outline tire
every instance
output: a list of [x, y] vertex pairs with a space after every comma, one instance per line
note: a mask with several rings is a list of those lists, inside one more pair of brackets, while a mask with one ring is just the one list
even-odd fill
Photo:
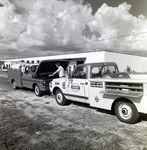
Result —
[[67, 101], [62, 92], [60, 89], [57, 89], [55, 93], [55, 97], [56, 101], [59, 105], [63, 105], [61, 106], [67, 105]]
[[34, 91], [36, 96], [42, 96], [42, 92], [37, 84], [34, 86]]
[[14, 79], [12, 82], [12, 85], [13, 89], [17, 89], [16, 83]]
[[137, 122], [139, 118], [140, 115], [139, 114], [137, 110], [137, 109], [133, 103], [129, 102], [122, 101], [118, 101], [117, 103], [116, 101], [115, 108], [115, 113], [118, 119], [123, 122], [126, 123], [132, 124]]

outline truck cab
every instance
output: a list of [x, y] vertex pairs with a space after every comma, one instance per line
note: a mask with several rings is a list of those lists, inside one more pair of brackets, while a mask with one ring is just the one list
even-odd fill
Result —
[[106, 62], [102, 63], [93, 63], [78, 65], [71, 77], [67, 78], [55, 79], [49, 84], [50, 90], [55, 96], [56, 100], [59, 105], [66, 105], [70, 101], [76, 101], [86, 103], [93, 107], [114, 111], [118, 118], [120, 120], [127, 123], [133, 123], [137, 121], [139, 117], [139, 113], [147, 113], [147, 109], [146, 109], [145, 105], [147, 105], [146, 96], [143, 91], [146, 91], [146, 85], [147, 81], [143, 80], [132, 80], [126, 72], [120, 72], [116, 63], [112, 62]]

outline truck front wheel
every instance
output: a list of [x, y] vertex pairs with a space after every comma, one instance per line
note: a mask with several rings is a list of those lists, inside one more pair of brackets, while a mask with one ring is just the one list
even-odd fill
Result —
[[67, 101], [62, 92], [60, 89], [57, 89], [55, 93], [55, 97], [56, 101], [58, 104], [63, 106], [67, 104]]
[[37, 84], [34, 86], [34, 91], [36, 96], [42, 96], [42, 92]]
[[116, 102], [115, 107], [115, 113], [118, 119], [123, 122], [132, 124], [138, 121], [139, 117], [139, 114], [134, 104], [130, 102], [121, 101], [117, 101], [119, 102]]

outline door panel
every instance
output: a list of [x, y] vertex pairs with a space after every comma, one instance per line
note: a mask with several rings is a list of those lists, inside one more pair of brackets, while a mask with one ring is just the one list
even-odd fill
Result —
[[22, 83], [23, 87], [32, 88], [32, 79], [33, 81], [32, 76], [31, 78], [29, 74], [23, 74], [22, 77]]
[[88, 98], [86, 95], [87, 95], [86, 92], [87, 90], [86, 89], [88, 88], [88, 84], [84, 84], [88, 81], [85, 79], [71, 79], [69, 82], [68, 95], [69, 99], [76, 101], [85, 102], [89, 99]]
[[84, 66], [80, 66], [82, 67], [77, 67], [77, 68], [74, 73], [72, 77], [69, 82], [68, 93], [69, 100], [70, 99], [76, 101], [84, 102], [88, 103], [88, 87], [87, 72], [87, 68]]

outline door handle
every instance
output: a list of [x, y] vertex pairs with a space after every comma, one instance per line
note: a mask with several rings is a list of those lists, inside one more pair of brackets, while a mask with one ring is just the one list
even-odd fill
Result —
[[84, 85], [84, 83], [79, 83], [82, 85]]
[[83, 83], [79, 83], [82, 85], [85, 85], [83, 84], [87, 85], [89, 83], [87, 82]]

